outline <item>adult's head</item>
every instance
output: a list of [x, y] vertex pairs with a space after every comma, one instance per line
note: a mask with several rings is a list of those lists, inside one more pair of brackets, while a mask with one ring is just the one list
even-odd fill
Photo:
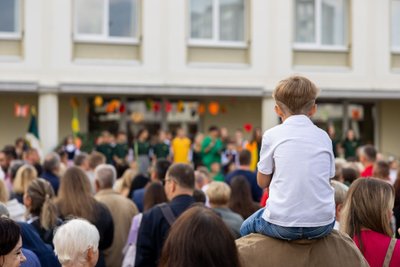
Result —
[[361, 163], [365, 166], [374, 164], [375, 160], [376, 162], [377, 155], [377, 151], [374, 146], [370, 145], [366, 145], [362, 147], [361, 147], [359, 151], [359, 158]]
[[56, 225], [57, 221], [57, 210], [55, 204], [53, 203], [54, 195], [55, 197], [54, 191], [50, 183], [42, 178], [38, 178], [31, 182], [28, 187], [24, 196], [24, 204], [26, 207], [28, 212], [33, 216], [39, 216], [41, 225], [45, 230], [53, 229]]
[[373, 169], [373, 176], [374, 178], [378, 178], [389, 182], [390, 180], [390, 176], [389, 178], [390, 172], [390, 167], [389, 162], [388, 162], [384, 160], [379, 160], [375, 162]]
[[17, 159], [18, 158], [15, 147], [12, 145], [7, 145], [3, 148], [2, 152], [4, 153], [6, 166], [8, 167], [12, 161]]
[[196, 188], [193, 193], [193, 197], [196, 203], [200, 203], [204, 205], [205, 205], [207, 200], [206, 195], [201, 189], [198, 189]]
[[94, 151], [90, 154], [89, 159], [89, 168], [92, 170], [94, 170], [97, 166], [101, 164], [105, 164], [106, 162], [106, 158], [102, 153], [95, 151]]
[[8, 174], [11, 179], [14, 180], [19, 169], [24, 165], [25, 165], [25, 162], [21, 160], [13, 160], [10, 164], [10, 165], [8, 169]]
[[74, 158], [74, 165], [81, 168], [85, 171], [88, 171], [90, 169], [89, 162], [89, 156], [86, 152], [82, 152], [80, 153], [75, 155]]
[[200, 206], [191, 208], [183, 213], [172, 226], [167, 239], [164, 245], [159, 266], [164, 267], [200, 267], [204, 266], [211, 267], [216, 267], [225, 266], [236, 267], [241, 266], [233, 236], [230, 231], [219, 216], [211, 210]]
[[231, 196], [229, 200], [228, 207], [233, 211], [241, 215], [245, 219], [249, 217], [252, 214], [259, 209], [259, 206], [253, 201], [251, 191], [251, 187], [248, 181], [243, 175], [233, 177], [230, 183], [231, 192]]
[[231, 195], [231, 190], [229, 186], [226, 184], [227, 183], [214, 181], [209, 184], [209, 185], [206, 192], [207, 197], [208, 195], [210, 206], [214, 208], [217, 207], [223, 207], [227, 206]]
[[52, 152], [47, 155], [46, 156], [44, 161], [43, 166], [44, 171], [54, 173], [52, 174], [56, 174], [58, 173], [60, 169], [60, 165], [61, 161], [60, 157], [57, 153], [53, 152]]
[[28, 163], [33, 165], [36, 164], [40, 163], [40, 156], [38, 150], [34, 148], [30, 148], [26, 151], [25, 156], [25, 161]]
[[160, 183], [151, 183], [147, 188], [144, 195], [143, 204], [143, 210], [146, 211], [150, 209], [156, 205], [162, 203], [167, 202], [168, 200], [163, 187]]
[[[366, 228], [384, 235], [392, 237], [393, 233], [390, 224], [394, 202], [394, 190], [391, 185], [381, 180], [373, 178], [368, 178], [364, 179], [356, 179], [350, 187], [341, 214], [340, 229], [352, 237], [356, 236], [361, 241], [360, 235], [361, 229]], [[361, 248], [363, 247], [361, 243]]]
[[285, 116], [303, 114], [308, 116], [313, 114], [316, 111], [315, 106], [316, 99], [319, 91], [315, 84], [308, 79], [304, 77], [300, 76], [292, 76], [279, 82], [272, 95], [276, 103], [275, 109], [279, 115], [279, 109]]
[[250, 166], [251, 160], [251, 153], [247, 150], [246, 149], [242, 150], [239, 154], [239, 160], [240, 166], [245, 167], [246, 167]]
[[97, 166], [95, 170], [95, 176], [97, 191], [98, 191], [106, 189], [112, 189], [117, 177], [115, 167], [109, 164], [102, 164], [98, 166]]
[[179, 195], [192, 195], [193, 193], [195, 180], [194, 177], [194, 171], [191, 166], [187, 164], [178, 163], [170, 166], [170, 168], [168, 169], [165, 181], [165, 191], [168, 199], [171, 200], [175, 197]]
[[37, 172], [36, 170], [33, 166], [26, 164], [19, 168], [16, 174], [15, 178], [13, 182], [13, 189], [15, 193], [20, 194], [24, 194], [31, 182], [38, 178], [37, 177]]
[[170, 161], [169, 161], [165, 159], [157, 159], [157, 160], [153, 169], [151, 173], [151, 178], [152, 182], [163, 182], [165, 179], [168, 169], [171, 165]]
[[99, 233], [95, 226], [83, 219], [73, 219], [58, 228], [53, 239], [55, 253], [63, 267], [92, 267], [96, 265], [99, 256], [98, 247], [100, 238]]
[[94, 208], [96, 202], [92, 195], [91, 190], [91, 186], [88, 178], [84, 172], [80, 168], [76, 167], [69, 167], [61, 178], [59, 191], [58, 192], [57, 204], [60, 213], [63, 217], [72, 215], [73, 216], [80, 217], [88, 220], [92, 222], [95, 220]]
[[26, 259], [22, 252], [22, 243], [20, 227], [12, 220], [5, 217], [0, 217], [0, 266], [5, 267], [17, 267], [26, 260]]
[[343, 182], [349, 185], [353, 183], [356, 179], [360, 177], [360, 171], [359, 171], [357, 166], [352, 166], [350, 165], [343, 168], [342, 169], [341, 173]]

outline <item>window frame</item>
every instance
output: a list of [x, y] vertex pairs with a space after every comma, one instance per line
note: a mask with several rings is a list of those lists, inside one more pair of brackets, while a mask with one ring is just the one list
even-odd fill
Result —
[[109, 14], [110, 0], [103, 0], [104, 4], [103, 13], [103, 17], [102, 34], [87, 34], [78, 32], [78, 13], [76, 1], [80, 0], [74, 0], [73, 15], [74, 13], [73, 19], [74, 29], [73, 38], [75, 42], [85, 43], [108, 44], [130, 44], [135, 45], [139, 44], [140, 28], [139, 22], [140, 22], [140, 0], [130, 0], [136, 2], [136, 10], [135, 17], [133, 20], [136, 24], [136, 32], [134, 37], [118, 37], [109, 35]]
[[17, 21], [18, 23], [15, 31], [13, 32], [4, 32], [0, 31], [0, 39], [3, 40], [20, 40], [22, 37], [22, 1], [24, 0], [18, 0], [18, 4], [17, 4], [15, 9], [14, 12], [17, 13], [18, 17]]
[[[398, 45], [393, 45], [392, 41], [393, 39], [393, 28], [392, 30], [393, 18], [392, 14], [393, 6], [393, 2], [399, 2], [400, 4], [400, 0], [392, 0], [390, 4], [390, 38], [390, 44], [391, 52], [394, 54], [400, 54], [400, 44]], [[400, 36], [400, 31], [398, 33]]]
[[227, 48], [235, 48], [242, 49], [247, 48], [249, 43], [248, 36], [248, 5], [247, 0], [243, 0], [244, 7], [243, 12], [244, 12], [243, 17], [244, 37], [243, 41], [226, 41], [220, 40], [220, 11], [220, 0], [212, 0], [213, 4], [212, 25], [212, 38], [208, 39], [192, 38], [191, 35], [191, 0], [188, 0], [188, 8], [187, 23], [188, 27], [187, 36], [188, 34], [187, 43], [188, 45], [194, 47], [204, 47]]
[[344, 14], [344, 25], [345, 23], [344, 32], [344, 45], [330, 45], [322, 44], [322, 0], [314, 0], [315, 24], [315, 42], [311, 43], [304, 43], [296, 42], [296, 30], [295, 32], [297, 22], [295, 16], [297, 0], [294, 0], [294, 5], [293, 14], [294, 22], [293, 26], [294, 32], [293, 39], [294, 37], [293, 45], [293, 49], [297, 51], [311, 51], [334, 52], [348, 52], [350, 47], [349, 43], [349, 39], [347, 27], [349, 24], [349, 13], [348, 0], [343, 0], [345, 9]]

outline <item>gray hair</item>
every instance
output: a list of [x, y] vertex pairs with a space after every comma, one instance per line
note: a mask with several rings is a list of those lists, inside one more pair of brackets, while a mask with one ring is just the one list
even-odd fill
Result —
[[94, 225], [83, 219], [73, 219], [61, 226], [57, 229], [53, 239], [54, 247], [54, 251], [57, 256], [60, 263], [64, 266], [84, 266], [87, 257], [88, 249], [92, 249], [94, 253], [97, 252], [99, 243], [100, 237], [99, 233], [97, 229]]
[[95, 178], [99, 183], [100, 188], [103, 189], [112, 188], [116, 180], [116, 172], [115, 167], [109, 164], [102, 164], [98, 166], [97, 166], [95, 170]]
[[52, 172], [55, 172], [60, 166], [60, 161], [61, 163], [60, 157], [57, 153], [53, 152], [52, 152], [48, 154], [47, 154], [44, 161], [43, 166], [44, 170]]

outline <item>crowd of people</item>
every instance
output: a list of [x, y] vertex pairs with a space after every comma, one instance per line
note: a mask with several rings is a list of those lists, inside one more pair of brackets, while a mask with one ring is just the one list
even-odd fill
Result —
[[42, 160], [38, 151], [19, 138], [14, 145], [7, 145], [0, 152], [0, 267], [19, 266], [99, 266], [103, 267], [154, 266], [170, 267], [225, 266], [241, 267], [254, 266], [400, 266], [400, 244], [394, 236], [399, 237], [400, 219], [400, 174], [396, 159], [386, 160], [373, 145], [361, 145], [350, 129], [342, 143], [335, 139], [333, 128], [326, 132], [315, 126], [310, 119], [315, 112], [318, 90], [313, 83], [304, 77], [294, 76], [280, 82], [274, 92], [275, 111], [282, 120], [281, 124], [268, 130], [263, 134], [259, 128], [255, 128], [251, 140], [245, 140], [243, 132], [239, 129], [231, 136], [226, 128], [210, 127], [206, 136], [199, 133], [191, 140], [180, 127], [173, 136], [161, 130], [157, 137], [150, 137], [148, 129], [141, 129], [132, 142], [128, 142], [126, 133], [120, 132], [114, 135], [104, 131], [97, 139], [95, 149], [89, 153], [80, 151], [71, 137], [67, 138], [61, 148], [44, 156]]

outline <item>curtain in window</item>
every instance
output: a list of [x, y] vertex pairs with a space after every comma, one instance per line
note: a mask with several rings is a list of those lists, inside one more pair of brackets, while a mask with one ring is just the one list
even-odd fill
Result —
[[316, 28], [315, 21], [315, 0], [297, 0], [295, 8], [295, 23], [296, 21], [295, 30], [296, 30], [295, 41], [299, 43], [316, 43], [315, 35]]
[[244, 41], [244, 0], [220, 0], [219, 17], [220, 21], [219, 26], [220, 36], [220, 40], [225, 41]]
[[396, 1], [392, 1], [392, 9], [391, 7], [392, 15], [391, 33], [392, 39], [392, 46], [395, 47], [400, 47], [400, 1], [398, 0], [394, 0]]
[[77, 32], [81, 34], [95, 34], [100, 35], [104, 34], [103, 24], [104, 16], [104, 7], [105, 3], [104, 0], [75, 0], [76, 7], [77, 13], [76, 12], [77, 18]]
[[198, 39], [212, 39], [213, 37], [212, 32], [213, 34], [213, 23], [212, 19], [213, 15], [213, 0], [190, 0], [190, 11], [191, 33], [191, 38]]
[[19, 0], [0, 0], [0, 32], [6, 32], [10, 33], [17, 32], [19, 27]]
[[343, 0], [322, 0], [321, 7], [321, 43], [324, 45], [344, 45], [345, 39], [345, 8]]
[[136, 36], [136, 23], [135, 19], [137, 10], [136, 0], [110, 0], [109, 5], [109, 35], [116, 37], [132, 37]]

